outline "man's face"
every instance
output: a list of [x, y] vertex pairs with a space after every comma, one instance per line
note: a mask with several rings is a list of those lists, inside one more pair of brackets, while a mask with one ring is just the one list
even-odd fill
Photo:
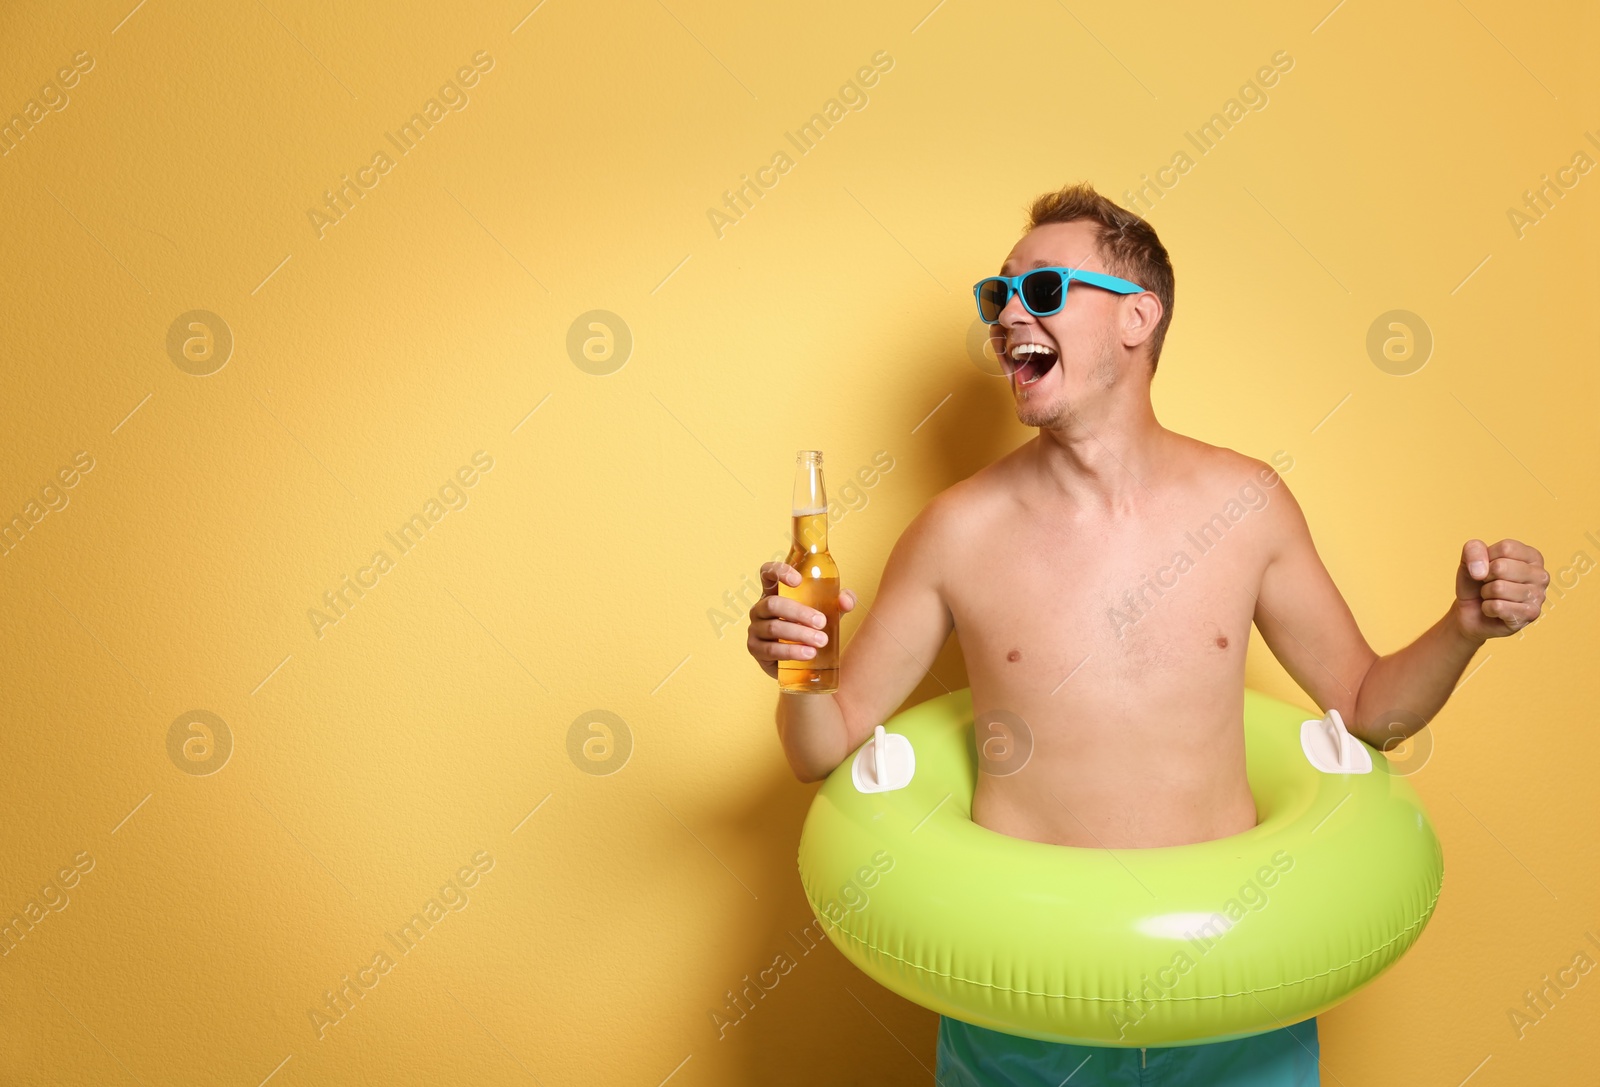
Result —
[[[1063, 309], [1050, 317], [1037, 317], [1029, 313], [1014, 293], [990, 332], [996, 354], [1007, 353], [1023, 363], [1010, 379], [1020, 422], [1027, 426], [1050, 427], [1067, 417], [1074, 406], [1092, 399], [1115, 383], [1119, 375], [1115, 341], [1119, 302], [1123, 296], [1075, 282], [1068, 288]], [[1025, 235], [1013, 248], [1001, 268], [1000, 275], [1019, 275], [1036, 266], [1062, 266], [1109, 273], [1094, 242], [1095, 224], [1085, 219], [1072, 222], [1044, 224]], [[1017, 356], [1013, 353], [1021, 343], [1041, 344], [1052, 353]], [[1059, 361], [1040, 373], [1054, 358]]]

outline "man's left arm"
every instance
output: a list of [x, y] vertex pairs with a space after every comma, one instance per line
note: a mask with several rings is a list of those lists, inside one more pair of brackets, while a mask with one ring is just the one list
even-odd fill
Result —
[[1477, 649], [1488, 639], [1512, 634], [1539, 617], [1549, 579], [1539, 550], [1510, 538], [1488, 545], [1476, 538], [1464, 544], [1456, 575], [1455, 597], [1445, 614], [1413, 642], [1397, 652], [1380, 656], [1370, 648], [1316, 551], [1302, 511], [1282, 481], [1268, 491], [1270, 550], [1253, 618], [1264, 640], [1288, 672], [1324, 711], [1337, 707], [1350, 733], [1381, 749], [1420, 730], [1443, 706]]

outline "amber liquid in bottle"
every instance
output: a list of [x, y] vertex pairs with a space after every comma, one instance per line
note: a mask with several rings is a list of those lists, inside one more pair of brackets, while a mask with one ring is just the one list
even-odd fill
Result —
[[[780, 580], [778, 588], [781, 596], [797, 600], [825, 615], [825, 624], [821, 629], [828, 639], [811, 658], [778, 661], [779, 691], [827, 693], [838, 691], [840, 588], [838, 568], [828, 550], [827, 532], [828, 517], [820, 451], [802, 451], [798, 458], [792, 521], [792, 545], [786, 561], [800, 573], [800, 584], [792, 586]], [[785, 644], [800, 644], [787, 639], [778, 639]]]

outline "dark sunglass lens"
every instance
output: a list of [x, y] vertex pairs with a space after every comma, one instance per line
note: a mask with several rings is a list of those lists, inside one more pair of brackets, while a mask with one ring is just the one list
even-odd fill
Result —
[[1029, 310], [1036, 313], [1051, 314], [1062, 306], [1063, 277], [1057, 272], [1040, 270], [1030, 273], [1023, 278], [1021, 285], [1022, 297]]
[[991, 279], [983, 282], [979, 292], [981, 315], [986, 322], [996, 322], [1008, 299], [1008, 290], [1005, 282], [997, 279]]

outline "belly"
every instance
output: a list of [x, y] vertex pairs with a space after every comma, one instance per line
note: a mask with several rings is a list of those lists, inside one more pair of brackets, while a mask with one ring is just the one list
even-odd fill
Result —
[[1158, 597], [1148, 591], [1131, 603], [1112, 590], [988, 594], [985, 605], [953, 608], [972, 691], [980, 774], [972, 808], [974, 821], [997, 832], [1038, 841], [1087, 847], [1130, 848], [1185, 844], [1237, 834], [1255, 825], [1255, 810], [1245, 771], [1242, 716], [1245, 655], [1254, 598], [1229, 588], [1219, 569], [1212, 585], [1199, 581]]
[[981, 774], [973, 799], [973, 821], [988, 829], [1014, 837], [1053, 844], [1097, 848], [1122, 849], [1180, 845], [1228, 837], [1256, 826], [1256, 810], [1242, 766], [1218, 766], [1214, 775], [1202, 780], [1164, 773], [1165, 766], [1146, 764], [1129, 773], [1122, 762], [1093, 763], [1039, 754], [1029, 770], [1006, 778]]

